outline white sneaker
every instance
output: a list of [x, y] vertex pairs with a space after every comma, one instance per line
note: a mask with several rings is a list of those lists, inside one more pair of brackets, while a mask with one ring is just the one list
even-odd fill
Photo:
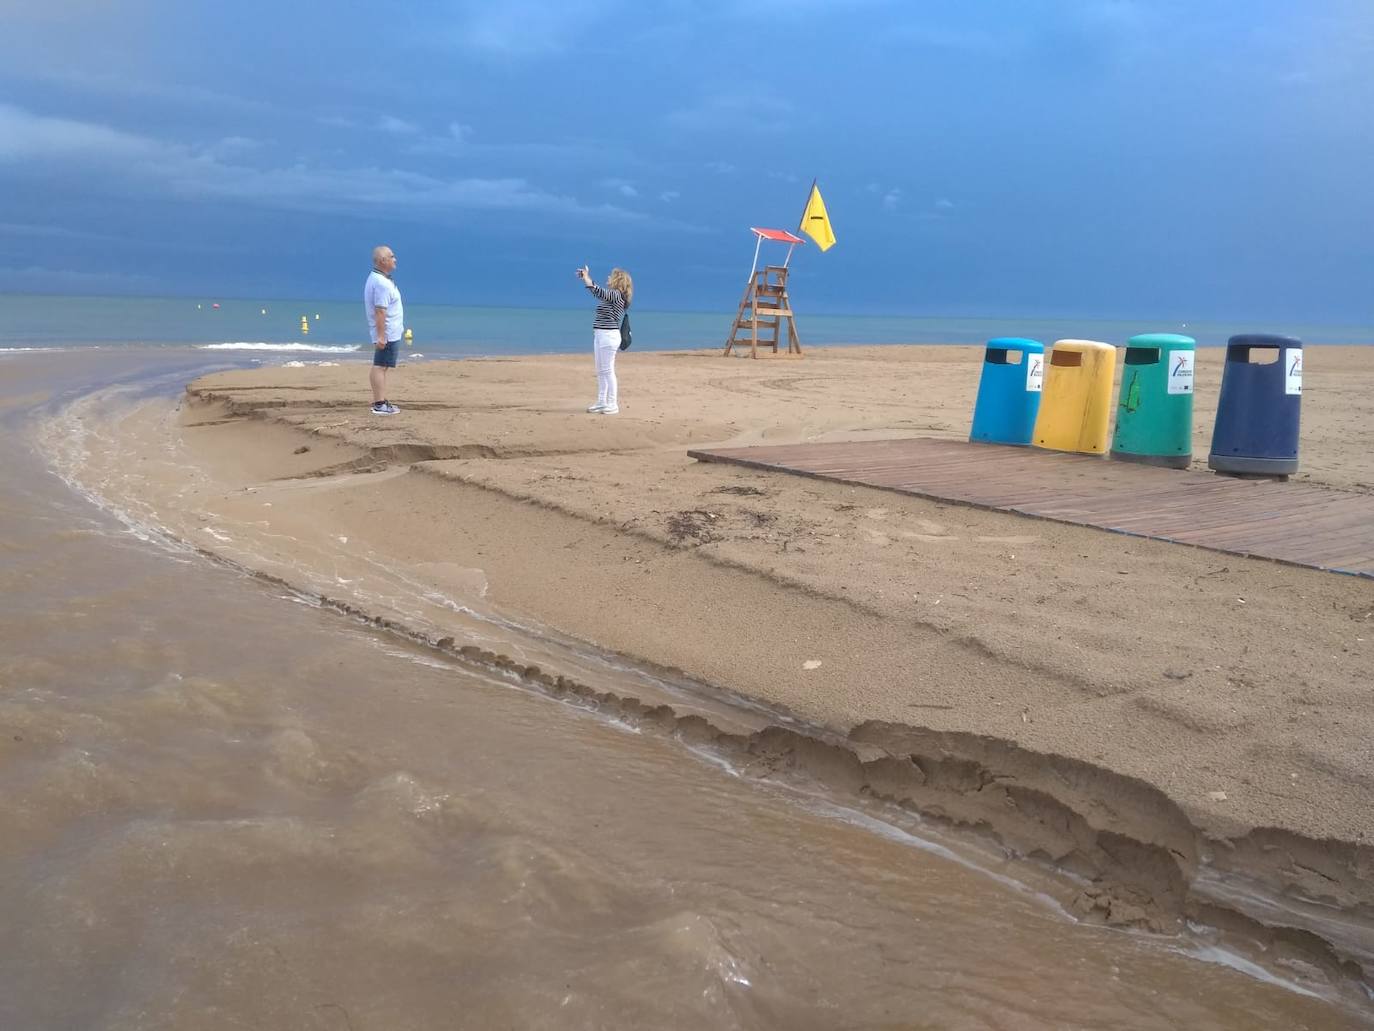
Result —
[[587, 407], [586, 411], [589, 413], [601, 413], [606, 407], [605, 403], [599, 401]]
[[608, 415], [613, 415], [618, 414], [619, 410], [618, 406], [614, 405], [607, 405], [599, 409], [599, 414]]

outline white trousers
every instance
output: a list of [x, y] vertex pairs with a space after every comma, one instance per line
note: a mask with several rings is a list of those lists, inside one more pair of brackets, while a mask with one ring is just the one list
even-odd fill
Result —
[[615, 370], [615, 360], [620, 344], [620, 333], [618, 329], [594, 329], [594, 353], [598, 384], [597, 403], [609, 406], [618, 406], [618, 388]]

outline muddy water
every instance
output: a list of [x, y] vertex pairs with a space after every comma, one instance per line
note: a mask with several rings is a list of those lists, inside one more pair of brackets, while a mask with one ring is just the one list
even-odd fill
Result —
[[[1203, 937], [1164, 939], [1081, 926], [1006, 871], [979, 871], [976, 853], [921, 839], [843, 800], [759, 780], [663, 735], [635, 732], [589, 706], [561, 703], [130, 528], [50, 474], [26, 432], [92, 390], [122, 379], [165, 391], [200, 367], [194, 355], [169, 352], [0, 357], [0, 416], [9, 446], [0, 468], [0, 927], [0, 1028], [643, 1028], [1331, 1028], [1361, 1025], [1353, 1012], [1224, 965]], [[634, 676], [584, 651], [530, 639], [529, 651], [577, 666], [582, 678]]]

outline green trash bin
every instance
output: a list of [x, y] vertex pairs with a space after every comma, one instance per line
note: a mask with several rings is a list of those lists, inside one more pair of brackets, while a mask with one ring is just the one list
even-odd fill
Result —
[[1112, 459], [1176, 468], [1187, 468], [1191, 461], [1194, 364], [1196, 343], [1193, 338], [1175, 334], [1141, 334], [1128, 340], [1123, 367], [1115, 430], [1110, 455]]

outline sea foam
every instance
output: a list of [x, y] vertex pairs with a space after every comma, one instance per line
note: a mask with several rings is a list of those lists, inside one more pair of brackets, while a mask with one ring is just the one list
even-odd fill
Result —
[[286, 343], [258, 342], [225, 342], [196, 345], [196, 349], [210, 350], [259, 351], [290, 352], [346, 353], [353, 353], [361, 350], [359, 345], [336, 346], [318, 345], [294, 342]]

